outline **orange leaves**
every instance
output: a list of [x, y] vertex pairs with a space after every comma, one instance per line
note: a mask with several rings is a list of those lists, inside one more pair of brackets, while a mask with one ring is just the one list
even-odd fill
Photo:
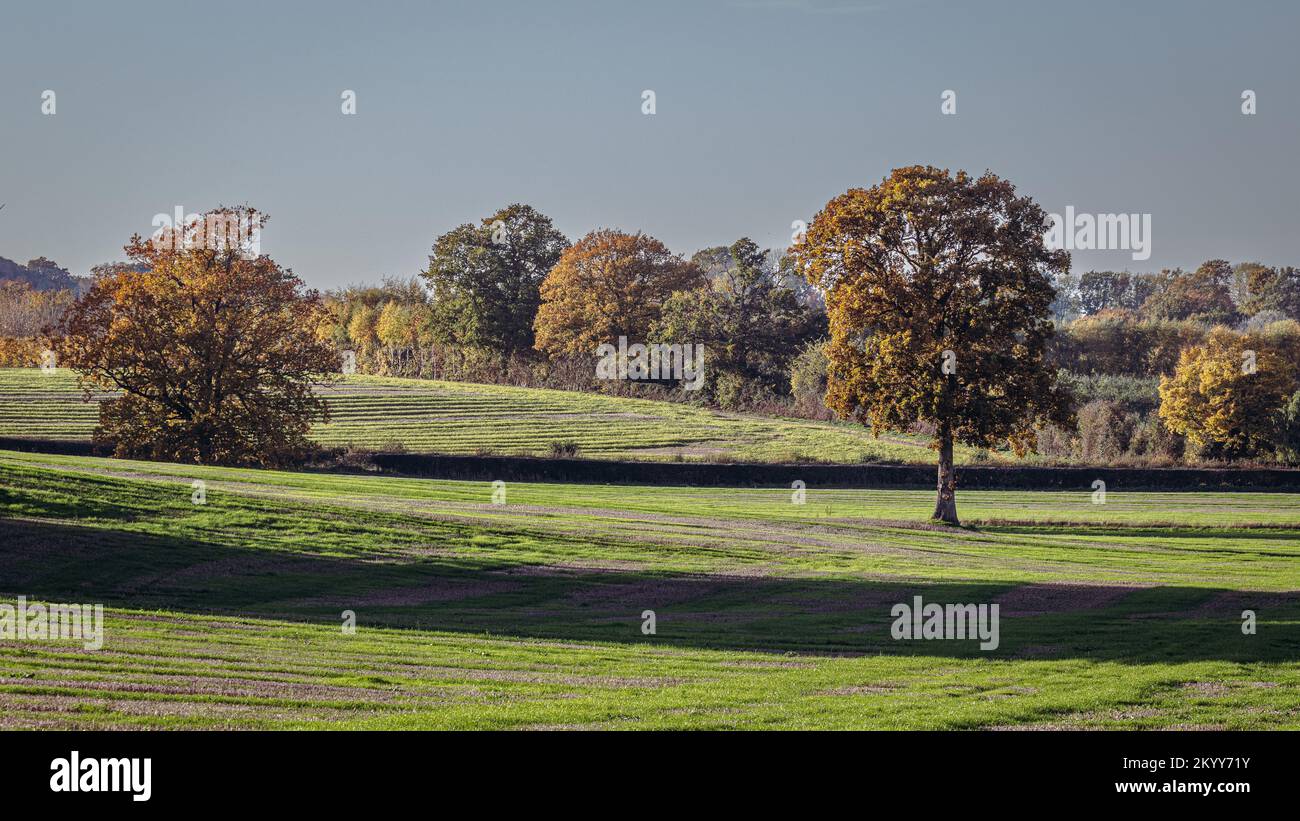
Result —
[[[306, 448], [306, 433], [313, 419], [324, 416], [326, 406], [312, 394], [311, 381], [338, 369], [338, 356], [330, 345], [314, 336], [323, 311], [316, 293], [305, 290], [300, 280], [265, 256], [250, 258], [234, 246], [223, 248], [162, 247], [136, 237], [126, 248], [141, 270], [125, 268], [103, 274], [68, 313], [63, 337], [57, 341], [61, 363], [77, 371], [84, 384], [121, 390], [123, 397], [102, 404], [97, 439], [113, 443], [119, 453], [185, 461], [268, 464], [289, 460]], [[244, 208], [243, 214], [265, 220], [258, 212]]]
[[[843, 416], [871, 420], [876, 427], [905, 428], [917, 421], [932, 422], [974, 445], [1020, 444], [1035, 417], [1069, 415], [1042, 355], [1051, 327], [1044, 321], [1054, 293], [1050, 276], [1068, 265], [1068, 256], [1045, 249], [1040, 228], [1046, 217], [1032, 201], [1014, 196], [1014, 186], [988, 173], [977, 179], [926, 166], [901, 167], [872, 189], [852, 189], [828, 202], [809, 227], [806, 240], [791, 250], [801, 270], [826, 290], [832, 340], [829, 404]], [[943, 373], [938, 365], [947, 351], [959, 363], [954, 373]]]
[[600, 345], [624, 336], [634, 340], [645, 340], [664, 302], [674, 292], [692, 289], [704, 282], [700, 269], [669, 252], [662, 242], [641, 233], [631, 234], [602, 228], [592, 232], [565, 251], [541, 285], [541, 303], [535, 323], [536, 349], [555, 355], [591, 354]]

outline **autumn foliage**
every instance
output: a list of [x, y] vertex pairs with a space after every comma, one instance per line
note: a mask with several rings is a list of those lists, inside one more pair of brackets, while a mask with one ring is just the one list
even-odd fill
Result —
[[[781, 257], [748, 240], [699, 250], [687, 261], [646, 234], [597, 229], [572, 246], [547, 216], [524, 204], [512, 204], [440, 235], [422, 275], [316, 294], [271, 260], [206, 242], [207, 222], [263, 220], [253, 209], [217, 209], [170, 244], [131, 241], [131, 262], [111, 261], [78, 278], [44, 257], [19, 265], [0, 256], [0, 367], [37, 367], [55, 347], [61, 364], [77, 368], [87, 389], [121, 394], [103, 407], [98, 437], [120, 453], [197, 461], [269, 463], [293, 458], [307, 447], [305, 433], [326, 408], [310, 393], [310, 382], [345, 358], [361, 374], [466, 380], [578, 390], [624, 390], [592, 373], [593, 355], [603, 343], [695, 343], [709, 351], [700, 391], [666, 383], [639, 384], [635, 393], [752, 412], [855, 419], [880, 433], [912, 430], [931, 435], [940, 460], [937, 518], [956, 522], [954, 445], [1022, 453], [1033, 447], [1045, 460], [1112, 464], [1267, 458], [1300, 463], [1300, 384], [1300, 368], [1300, 268], [1210, 260], [1194, 270], [1069, 272], [1069, 256], [1043, 247], [1044, 214], [1003, 179], [918, 167], [898, 169], [874, 189], [852, 189], [827, 204], [802, 240]], [[1258, 352], [1259, 374], [1244, 379], [1234, 355]], [[1084, 409], [1074, 426], [1066, 393]]]
[[827, 203], [792, 252], [809, 280], [825, 291], [830, 324], [828, 406], [840, 415], [872, 426], [874, 431], [905, 430], [917, 422], [933, 426], [939, 458], [938, 495], [934, 518], [956, 524], [953, 441], [984, 447], [1008, 445], [1021, 454], [1035, 443], [1035, 423], [1048, 419], [1069, 422], [1069, 405], [1043, 355], [1051, 333], [1052, 276], [1068, 271], [1069, 255], [1045, 247], [1046, 214], [1029, 199], [1015, 196], [1013, 185], [989, 173], [974, 180], [966, 174], [918, 166], [898, 169], [872, 189], [853, 189]]
[[0, 280], [0, 367], [33, 367], [42, 364], [41, 353], [49, 347], [49, 342], [42, 333], [45, 328], [55, 323], [73, 301], [72, 290], [37, 290], [25, 282]]
[[1224, 327], [1214, 328], [1204, 342], [1183, 350], [1174, 376], [1160, 378], [1160, 415], [1169, 429], [1188, 438], [1205, 456], [1220, 458], [1256, 457], [1283, 446], [1288, 423], [1284, 408], [1300, 386], [1293, 351], [1285, 350], [1274, 341], [1260, 335], [1237, 334]]
[[[112, 446], [118, 455], [202, 463], [277, 464], [299, 457], [308, 447], [306, 435], [313, 421], [325, 417], [326, 404], [312, 393], [313, 381], [340, 368], [335, 348], [314, 338], [320, 310], [318, 298], [291, 272], [264, 255], [253, 257], [235, 242], [217, 242], [200, 224], [178, 229], [174, 242], [133, 238], [125, 250], [138, 269], [123, 267], [101, 274], [65, 316], [56, 345], [60, 365], [77, 371], [84, 390], [120, 390], [120, 397], [101, 403], [96, 439]], [[255, 209], [220, 209], [208, 214], [264, 225], [266, 218]]]
[[703, 275], [698, 267], [672, 254], [662, 242], [639, 232], [635, 235], [604, 229], [592, 232], [564, 252], [541, 286], [541, 304], [535, 320], [536, 348], [553, 356], [592, 354], [600, 344], [612, 343], [621, 335], [633, 340], [646, 340], [668, 297], [675, 292], [689, 290], [703, 284]]

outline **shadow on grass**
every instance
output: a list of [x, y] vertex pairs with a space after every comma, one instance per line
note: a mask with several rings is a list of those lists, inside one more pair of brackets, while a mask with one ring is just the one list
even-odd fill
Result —
[[[1236, 527], [1211, 524], [1200, 526], [1172, 522], [1163, 525], [1141, 524], [1103, 524], [1065, 521], [1005, 523], [999, 520], [987, 521], [974, 519], [966, 527], [972, 532], [1012, 535], [1060, 535], [1063, 528], [1070, 528], [1070, 535], [1079, 537], [1156, 538], [1166, 541], [1222, 538], [1237, 540], [1247, 539], [1268, 540], [1295, 539], [1300, 533], [1300, 527], [1294, 524], [1268, 523]], [[1297, 553], [1265, 554], [1297, 559]]]
[[[962, 658], [1115, 660], [1135, 663], [1213, 660], [1274, 662], [1300, 659], [1300, 593], [1257, 593], [1184, 587], [1120, 588], [1092, 584], [1028, 585], [1021, 583], [910, 583], [828, 578], [783, 578], [598, 571], [473, 559], [434, 557], [403, 561], [378, 561], [229, 546], [185, 538], [155, 536], [42, 521], [0, 519], [0, 596], [59, 602], [101, 603], [108, 607], [256, 617], [338, 625], [343, 610], [355, 611], [359, 626], [383, 626], [578, 641], [609, 641], [643, 645], [836, 655], [887, 654]], [[1000, 603], [1000, 647], [981, 653], [976, 640], [895, 641], [890, 634], [892, 607], [918, 597], [937, 604]], [[1258, 613], [1258, 635], [1242, 635], [1242, 610]], [[657, 634], [642, 635], [642, 612], [655, 611]]]

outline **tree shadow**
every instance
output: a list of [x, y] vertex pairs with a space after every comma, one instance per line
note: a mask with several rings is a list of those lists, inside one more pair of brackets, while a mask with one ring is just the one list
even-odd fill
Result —
[[[603, 641], [642, 645], [849, 656], [869, 654], [994, 659], [1080, 659], [1137, 663], [1221, 660], [1237, 662], [1290, 661], [1300, 657], [1300, 592], [1270, 593], [1184, 587], [1126, 588], [1084, 583], [1049, 585], [1018, 582], [905, 582], [823, 577], [795, 578], [596, 570], [514, 563], [498, 558], [424, 557], [399, 561], [236, 547], [194, 539], [163, 537], [39, 520], [0, 519], [0, 596], [64, 603], [99, 603], [113, 608], [173, 610], [190, 614], [233, 615], [339, 625], [343, 610], [354, 610], [359, 625], [578, 641]], [[933, 604], [1000, 604], [998, 649], [981, 652], [978, 640], [896, 640], [891, 637], [892, 607], [918, 597]], [[1260, 622], [1256, 636], [1242, 633], [1243, 610], [1254, 610]], [[643, 612], [654, 611], [655, 634], [642, 633]]]
[[[1131, 538], [1157, 538], [1165, 541], [1184, 540], [1198, 540], [1220, 538], [1238, 540], [1295, 540], [1300, 531], [1300, 524], [1270, 523], [1245, 527], [1235, 527], [1211, 524], [1195, 525], [1183, 523], [1160, 526], [1147, 524], [1107, 524], [1053, 521], [1040, 524], [1027, 522], [1023, 523], [1007, 524], [976, 521], [969, 526], [970, 531], [1008, 535], [1060, 535], [1063, 529], [1068, 528], [1071, 536]], [[1287, 558], [1298, 558], [1296, 553], [1268, 554], [1259, 554]]]

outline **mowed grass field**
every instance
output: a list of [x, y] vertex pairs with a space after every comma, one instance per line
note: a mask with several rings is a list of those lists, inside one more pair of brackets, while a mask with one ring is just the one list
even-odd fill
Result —
[[[399, 445], [412, 452], [549, 456], [551, 443], [577, 443], [579, 456], [609, 459], [786, 462], [815, 461], [841, 463], [884, 461], [934, 462], [935, 455], [920, 437], [897, 434], [875, 438], [859, 425], [726, 413], [675, 403], [552, 390], [353, 375], [318, 390], [331, 406], [331, 421], [315, 426], [312, 439], [326, 446], [352, 445], [369, 449], [393, 449]], [[88, 440], [98, 418], [96, 403], [105, 393], [84, 401], [71, 371], [42, 372], [39, 368], [0, 368], [0, 436]], [[972, 451], [959, 446], [956, 461], [968, 462]]]
[[[102, 603], [109, 609], [103, 649], [94, 652], [74, 642], [0, 640], [0, 728], [921, 728], [1300, 728], [1300, 496], [1289, 494], [1130, 493], [1111, 487], [1106, 505], [1092, 505], [1089, 488], [1073, 492], [959, 492], [964, 530], [931, 525], [932, 492], [808, 489], [806, 504], [794, 505], [789, 490], [529, 484], [507, 484], [505, 504], [492, 504], [490, 483], [245, 470], [0, 452], [0, 600]], [[890, 637], [891, 607], [916, 595], [934, 603], [999, 603], [1001, 646], [983, 653], [975, 641], [896, 641]], [[1244, 609], [1257, 615], [1256, 635], [1241, 632]], [[192, 503], [192, 481], [205, 482], [206, 503]], [[656, 633], [641, 632], [646, 610], [655, 612]], [[355, 612], [356, 633], [343, 631], [343, 611]]]

